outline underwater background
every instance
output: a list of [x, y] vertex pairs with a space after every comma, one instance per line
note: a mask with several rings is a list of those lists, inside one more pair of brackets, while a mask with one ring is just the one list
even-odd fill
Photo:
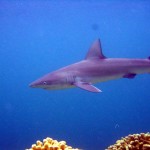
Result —
[[0, 150], [23, 150], [30, 147], [37, 140], [41, 140], [48, 137], [58, 140], [65, 140], [68, 144], [75, 148], [80, 148], [86, 150], [103, 150], [120, 138], [129, 134], [145, 132], [150, 131], [150, 74], [138, 75], [133, 80], [125, 79], [121, 79], [97, 84], [96, 86], [104, 92], [98, 94], [92, 93], [76, 88], [63, 90], [47, 91], [40, 89], [33, 89], [28, 86], [31, 82], [49, 72], [84, 59], [87, 52], [92, 43], [99, 37], [102, 44], [103, 52], [106, 57], [147, 58], [150, 54], [150, 1], [140, 1], [136, 0], [130, 1], [101, 1], [97, 0], [81, 1], [52, 1], [48, 0], [42, 1], [22, 1], [24, 0], [4, 1], [0, 0], [0, 5], [0, 140]]

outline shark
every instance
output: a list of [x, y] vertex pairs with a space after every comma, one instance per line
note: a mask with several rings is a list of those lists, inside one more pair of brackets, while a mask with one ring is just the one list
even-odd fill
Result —
[[38, 79], [32, 82], [29, 86], [33, 88], [41, 88], [47, 90], [52, 90], [69, 88], [76, 87], [80, 88], [87, 91], [97, 93], [102, 92], [101, 89], [97, 88], [94, 84], [116, 79], [123, 78], [133, 79], [135, 76], [139, 74], [150, 73], [150, 57], [144, 59], [134, 58], [136, 59], [126, 58], [108, 58], [103, 54], [100, 39], [96, 39], [93, 43], [89, 49], [84, 60], [78, 62], [64, 67], [57, 70], [49, 73]]

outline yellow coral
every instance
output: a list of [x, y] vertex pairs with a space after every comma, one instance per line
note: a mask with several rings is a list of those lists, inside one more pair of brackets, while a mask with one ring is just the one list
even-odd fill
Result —
[[67, 142], [63, 141], [58, 142], [57, 140], [53, 140], [52, 138], [47, 137], [47, 138], [42, 141], [44, 142], [42, 142], [38, 140], [36, 143], [37, 144], [33, 144], [30, 149], [25, 149], [28, 150], [80, 150], [78, 149], [74, 149], [70, 146], [66, 145], [66, 143]]
[[150, 133], [143, 133], [139, 134], [135, 134], [131, 135], [131, 134], [125, 137], [120, 140], [116, 141], [116, 144], [110, 146], [105, 150], [150, 150]]

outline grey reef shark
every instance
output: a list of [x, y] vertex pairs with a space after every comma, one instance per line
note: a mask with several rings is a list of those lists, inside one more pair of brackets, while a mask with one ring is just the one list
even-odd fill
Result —
[[33, 82], [29, 85], [30, 87], [35, 88], [42, 88], [48, 90], [61, 89], [74, 87], [78, 87], [85, 90], [96, 93], [101, 92], [101, 90], [94, 86], [93, 83], [103, 82], [105, 81], [117, 79], [122, 78], [126, 78], [133, 79], [137, 74], [150, 73], [150, 57], [149, 57], [145, 59], [140, 59], [118, 58], [108, 58], [103, 55], [101, 45], [100, 39], [97, 39], [92, 45], [89, 50], [84, 60], [78, 62], [59, 69], [50, 73], [49, 73]]

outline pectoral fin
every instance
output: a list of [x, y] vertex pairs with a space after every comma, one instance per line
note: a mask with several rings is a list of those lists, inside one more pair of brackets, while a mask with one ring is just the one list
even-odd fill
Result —
[[90, 83], [82, 82], [75, 82], [74, 84], [75, 86], [88, 91], [93, 92], [97, 92], [95, 93], [101, 92], [102, 92], [102, 91], [91, 84]]

